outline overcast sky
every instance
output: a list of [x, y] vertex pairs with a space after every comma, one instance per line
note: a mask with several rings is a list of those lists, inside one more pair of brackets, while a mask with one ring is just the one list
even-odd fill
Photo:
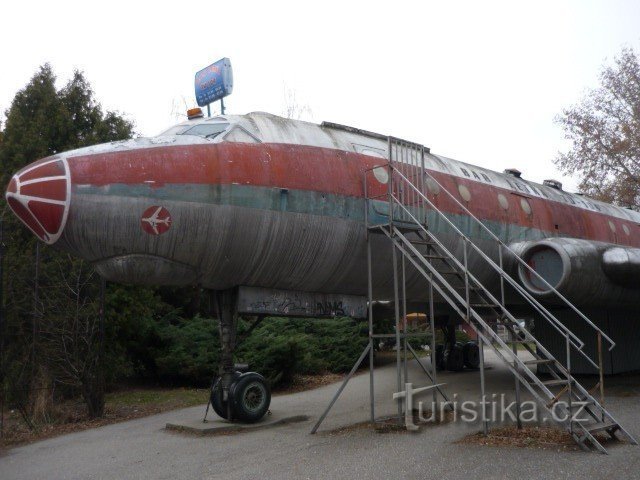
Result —
[[[84, 71], [104, 108], [122, 112], [135, 121], [138, 134], [155, 135], [175, 122], [188, 106], [194, 106], [193, 78], [196, 71], [222, 57], [230, 57], [234, 71], [234, 93], [226, 99], [229, 114], [261, 111], [282, 114], [292, 91], [298, 104], [312, 110], [303, 119], [346, 124], [423, 143], [437, 153], [496, 170], [516, 166], [526, 178], [540, 182], [546, 178], [561, 178], [551, 162], [558, 150], [566, 147], [560, 128], [553, 123], [554, 117], [597, 85], [601, 66], [611, 60], [625, 44], [640, 50], [640, 0], [513, 1], [324, 1], [166, 2], [56, 1], [4, 2], [0, 16], [0, 44], [2, 48], [0, 80], [0, 109], [8, 108], [15, 93], [27, 83], [40, 64], [50, 61], [62, 85], [76, 68]], [[568, 191], [576, 188], [577, 179], [562, 178]]]

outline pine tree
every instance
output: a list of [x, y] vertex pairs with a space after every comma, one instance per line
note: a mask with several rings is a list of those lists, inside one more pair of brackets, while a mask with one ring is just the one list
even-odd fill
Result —
[[[83, 394], [90, 416], [102, 416], [104, 409], [102, 359], [96, 359], [98, 335], [97, 325], [98, 279], [89, 265], [41, 244], [38, 248], [40, 260], [36, 266], [36, 238], [12, 215], [7, 215], [7, 208], [3, 196], [1, 202], [5, 245], [4, 258], [4, 291], [5, 301], [4, 344], [0, 382], [8, 386], [13, 400], [24, 410], [23, 416], [38, 417], [45, 413], [48, 395], [53, 380], [77, 389]], [[61, 89], [56, 90], [56, 78], [50, 65], [44, 64], [25, 87], [17, 93], [5, 115], [4, 127], [0, 132], [0, 179], [4, 187], [15, 171], [36, 160], [59, 152], [100, 143], [132, 138], [134, 124], [116, 112], [103, 111], [83, 73], [76, 71], [70, 81]], [[36, 285], [36, 267], [39, 275]]]

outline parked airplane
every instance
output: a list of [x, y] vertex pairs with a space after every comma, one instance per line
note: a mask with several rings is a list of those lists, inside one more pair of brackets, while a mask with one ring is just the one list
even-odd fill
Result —
[[[270, 395], [265, 381], [256, 373], [237, 374], [232, 363], [236, 329], [233, 322], [238, 286], [322, 295], [363, 296], [367, 294], [367, 220], [383, 224], [389, 220], [389, 140], [382, 135], [329, 123], [319, 125], [260, 113], [194, 119], [178, 124], [158, 136], [116, 142], [65, 152], [37, 161], [16, 173], [7, 187], [6, 198], [13, 211], [32, 232], [44, 242], [91, 262], [102, 276], [113, 282], [155, 285], [198, 285], [216, 292], [223, 344], [220, 393], [212, 398], [216, 411], [223, 416], [254, 422], [267, 411]], [[494, 239], [471, 219], [471, 214], [508, 247], [505, 267], [531, 297], [556, 310], [562, 321], [581, 332], [581, 320], [554, 297], [558, 292], [587, 313], [593, 322], [620, 345], [603, 360], [608, 373], [640, 368], [637, 320], [640, 289], [640, 213], [563, 191], [559, 182], [547, 181], [542, 185], [525, 180], [516, 169], [498, 173], [425, 151], [421, 163], [412, 162], [412, 170], [422, 194], [492, 260], [498, 263], [500, 252]], [[394, 290], [389, 238], [376, 234], [371, 240], [373, 264], [373, 299], [393, 299]], [[424, 306], [429, 297], [424, 278], [416, 268], [407, 269], [406, 298], [413, 306]], [[468, 262], [469, 272], [493, 292], [500, 290], [500, 275], [484, 265], [480, 256], [471, 252]], [[450, 233], [447, 222], [427, 208], [425, 220], [450, 251], [461, 253], [460, 239]], [[536, 335], [549, 342], [551, 351], [562, 352], [565, 344], [554, 339], [552, 328], [536, 323]], [[539, 314], [507, 291], [507, 303], [534, 317]], [[452, 312], [450, 306], [438, 296], [438, 313]], [[403, 200], [409, 211], [415, 211], [416, 194]], [[577, 358], [572, 371], [592, 371]], [[304, 314], [303, 300], [290, 312]], [[517, 253], [532, 269], [513, 260]], [[364, 171], [369, 172], [366, 197]], [[346, 313], [343, 307], [328, 307]]]

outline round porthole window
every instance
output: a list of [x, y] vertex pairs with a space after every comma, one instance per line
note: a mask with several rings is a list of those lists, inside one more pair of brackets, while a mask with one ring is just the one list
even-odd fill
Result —
[[379, 183], [385, 184], [387, 183], [389, 179], [389, 175], [387, 169], [384, 167], [378, 167], [373, 169], [374, 176]]
[[509, 206], [509, 203], [506, 197], [502, 194], [498, 194], [498, 201], [500, 205], [504, 210], [508, 210]]
[[531, 215], [532, 211], [530, 204], [527, 199], [523, 198], [520, 199], [520, 204], [522, 209], [527, 215]]
[[429, 192], [430, 193], [434, 195], [438, 195], [440, 192], [440, 188], [438, 184], [432, 178], [428, 177], [426, 179], [426, 185]]
[[470, 192], [467, 187], [463, 185], [459, 185], [458, 188], [461, 197], [467, 202], [471, 201], [471, 196]]

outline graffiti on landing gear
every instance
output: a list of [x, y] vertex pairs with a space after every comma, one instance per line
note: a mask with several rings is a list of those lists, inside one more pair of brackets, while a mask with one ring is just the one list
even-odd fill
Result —
[[365, 318], [367, 314], [366, 298], [357, 296], [295, 292], [254, 287], [239, 287], [238, 312], [247, 314], [260, 315], [274, 315], [308, 317], [340, 317]]
[[328, 301], [326, 302], [318, 302], [316, 305], [316, 312], [321, 315], [336, 316], [346, 316], [342, 301], [336, 301], [332, 302]]

